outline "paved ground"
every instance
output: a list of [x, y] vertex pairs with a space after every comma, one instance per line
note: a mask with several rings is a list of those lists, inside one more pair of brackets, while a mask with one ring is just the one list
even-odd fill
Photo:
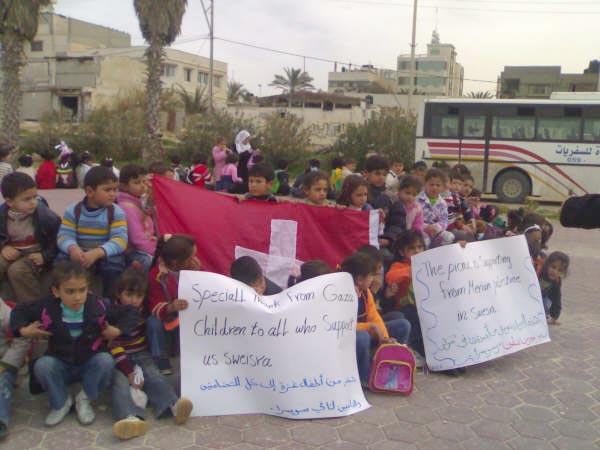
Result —
[[[595, 281], [600, 263], [600, 231], [567, 230], [558, 227], [551, 243], [553, 248], [567, 251], [572, 257], [572, 270], [564, 285], [562, 326], [551, 328], [552, 342], [471, 369], [461, 378], [418, 374], [414, 393], [408, 399], [367, 393], [372, 409], [347, 418], [299, 422], [260, 415], [193, 418], [184, 427], [175, 427], [170, 420], [151, 421], [148, 435], [126, 442], [118, 442], [111, 433], [112, 422], [106, 404], [99, 405], [97, 421], [89, 427], [79, 427], [73, 414], [55, 429], [44, 428], [43, 421], [48, 408], [46, 396], [31, 397], [23, 386], [16, 391], [10, 437], [0, 444], [1, 449], [98, 449], [102, 448], [177, 449], [229, 448], [234, 449], [274, 448], [281, 449], [437, 449], [585, 449], [600, 448], [600, 331], [600, 311], [597, 285]], [[76, 199], [81, 194], [64, 192], [45, 195], [56, 209]]]

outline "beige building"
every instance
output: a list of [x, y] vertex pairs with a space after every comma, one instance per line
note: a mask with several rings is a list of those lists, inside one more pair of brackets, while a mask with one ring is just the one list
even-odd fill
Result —
[[289, 105], [288, 96], [284, 94], [257, 98], [255, 104], [228, 105], [228, 111], [235, 114], [243, 114], [245, 118], [254, 119], [260, 121], [274, 114], [293, 114], [303, 119], [305, 127], [311, 131], [311, 146], [313, 150], [333, 145], [341, 134], [345, 132], [347, 125], [351, 123], [358, 124], [365, 122], [377, 108], [369, 107], [359, 98], [322, 92], [306, 92], [294, 94], [291, 109]]
[[[40, 17], [38, 34], [27, 50], [28, 63], [23, 70], [23, 120], [38, 120], [45, 114], [51, 112], [61, 112], [64, 117], [79, 120], [85, 118], [85, 114], [93, 108], [109, 103], [119, 96], [144, 88], [145, 80], [144, 47], [132, 47], [130, 34], [51, 13], [46, 11]], [[164, 88], [181, 87], [193, 95], [197, 88], [208, 92], [209, 68], [209, 59], [194, 54], [167, 48], [162, 80]], [[217, 104], [226, 103], [227, 64], [215, 60], [214, 69], [214, 97]]]
[[553, 92], [591, 92], [600, 90], [598, 68], [592, 69], [593, 63], [590, 63], [590, 67], [580, 74], [561, 74], [561, 66], [505, 66], [498, 79], [497, 98], [549, 98]]

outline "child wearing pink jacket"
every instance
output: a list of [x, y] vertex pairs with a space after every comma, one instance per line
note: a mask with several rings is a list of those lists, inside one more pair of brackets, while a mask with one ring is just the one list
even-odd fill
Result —
[[146, 193], [147, 187], [146, 181], [147, 171], [144, 167], [136, 164], [128, 164], [121, 169], [119, 180], [120, 184], [117, 196], [117, 202], [126, 215], [128, 227], [128, 247], [126, 253], [128, 264], [137, 261], [141, 264], [146, 272], [150, 269], [154, 256], [157, 240], [155, 223], [151, 215], [143, 208], [141, 198]]

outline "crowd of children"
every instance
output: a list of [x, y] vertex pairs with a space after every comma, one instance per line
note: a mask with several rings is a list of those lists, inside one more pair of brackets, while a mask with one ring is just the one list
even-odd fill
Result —
[[[289, 193], [310, 205], [346, 208], [380, 213], [379, 248], [363, 246], [340, 262], [340, 270], [351, 273], [358, 298], [356, 352], [361, 384], [367, 385], [372, 349], [379, 343], [395, 341], [409, 345], [422, 366], [425, 353], [412, 285], [411, 256], [437, 246], [521, 234], [525, 235], [538, 274], [549, 324], [557, 324], [561, 309], [561, 281], [568, 272], [569, 258], [563, 252], [544, 253], [553, 228], [544, 217], [521, 210], [510, 211], [506, 225], [494, 207], [483, 203], [466, 166], [428, 168], [419, 160], [407, 173], [400, 161], [391, 164], [380, 155], [369, 155], [360, 174], [354, 160], [337, 160], [331, 176], [320, 170], [320, 162], [314, 159], [290, 187], [286, 161], [278, 161], [276, 172], [250, 144], [250, 133], [239, 133], [235, 150], [229, 150], [221, 137], [212, 150], [214, 173], [208, 168], [206, 155], [197, 154], [189, 171], [181, 167], [179, 158], [173, 158], [171, 165], [156, 161], [147, 167], [128, 163], [116, 175], [112, 161], [95, 166], [91, 155], [85, 155], [80, 177], [85, 197], [65, 210], [62, 220], [50, 210], [36, 190], [60, 177], [49, 153], [35, 175], [26, 170], [7, 171], [0, 184], [5, 202], [0, 208], [0, 277], [5, 277], [14, 292], [15, 309], [0, 300], [0, 437], [7, 433], [10, 400], [17, 370], [24, 364], [30, 340], [47, 339], [47, 351], [29, 364], [32, 384], [49, 393], [50, 410], [45, 423], [51, 427], [61, 422], [74, 404], [80, 424], [91, 424], [95, 416], [92, 403], [102, 391], [112, 387], [114, 433], [123, 440], [146, 433], [145, 406], [150, 402], [157, 417], [172, 415], [178, 425], [185, 422], [193, 409], [190, 400], [178, 397], [165, 376], [172, 373], [170, 358], [178, 349], [178, 312], [187, 308], [188, 301], [178, 298], [179, 271], [202, 269], [194, 239], [183, 235], [159, 235], [151, 181], [153, 174], [161, 175], [206, 188], [240, 194], [242, 200], [277, 202]], [[282, 290], [264, 276], [258, 262], [247, 256], [232, 262], [230, 276], [247, 284], [263, 296]], [[321, 260], [303, 263], [297, 276], [290, 275], [290, 285], [334, 270]], [[81, 380], [82, 390], [72, 398], [67, 385]], [[101, 280], [101, 296], [93, 294], [91, 286]], [[9, 328], [14, 340], [9, 347], [4, 338]], [[49, 290], [43, 288], [46, 274], [51, 273]], [[22, 159], [21, 166], [30, 167], [30, 157]]]

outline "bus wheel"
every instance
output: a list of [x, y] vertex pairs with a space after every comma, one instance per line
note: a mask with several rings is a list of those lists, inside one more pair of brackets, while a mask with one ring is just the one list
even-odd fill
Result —
[[528, 195], [530, 195], [531, 188], [529, 179], [525, 174], [519, 171], [512, 170], [502, 173], [496, 180], [494, 190], [500, 202], [507, 203], [522, 203]]

